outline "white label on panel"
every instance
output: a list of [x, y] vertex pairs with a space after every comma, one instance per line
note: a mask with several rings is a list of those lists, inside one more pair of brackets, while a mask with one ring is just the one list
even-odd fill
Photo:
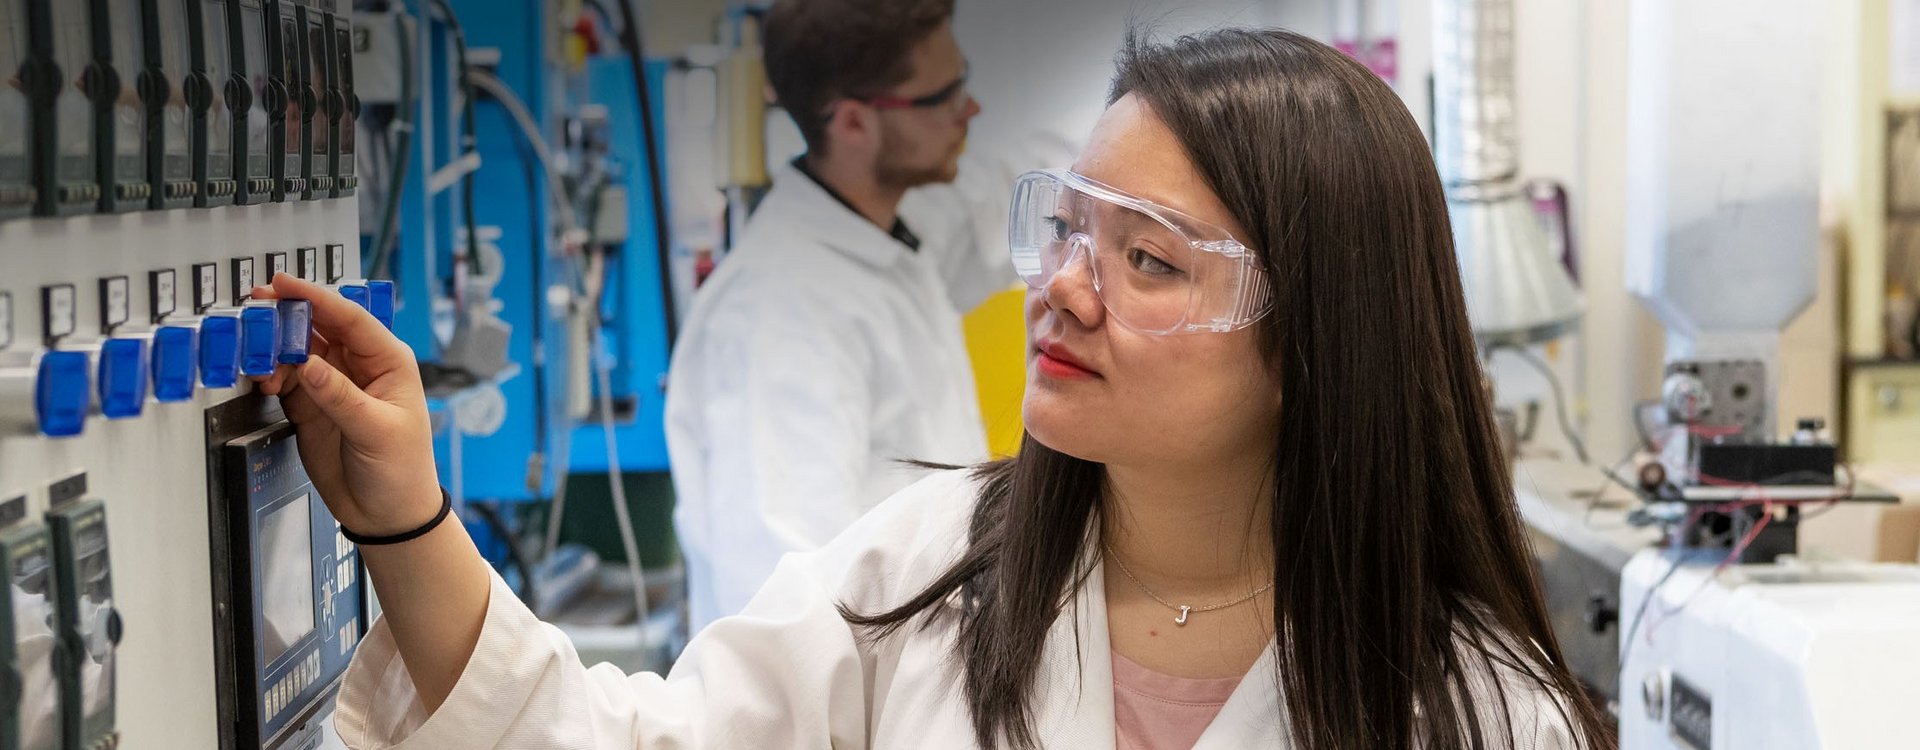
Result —
[[195, 300], [196, 312], [200, 312], [203, 308], [215, 305], [218, 297], [217, 284], [217, 267], [214, 263], [196, 265], [193, 271], [197, 274]]
[[54, 338], [70, 335], [75, 331], [74, 288], [70, 285], [47, 287], [44, 307], [45, 329], [48, 336]]
[[240, 258], [234, 260], [234, 296], [233, 303], [236, 307], [250, 297], [251, 291], [255, 286], [254, 265], [252, 258]]
[[102, 316], [101, 323], [104, 330], [108, 331], [127, 322], [131, 318], [129, 284], [127, 276], [104, 278], [101, 283], [102, 305], [101, 310]]
[[288, 272], [287, 254], [283, 252], [267, 253], [268, 277], [269, 281], [277, 274]]
[[156, 322], [165, 317], [174, 313], [177, 309], [177, 300], [175, 271], [170, 269], [151, 271], [150, 292], [152, 296], [150, 313]]
[[337, 244], [327, 246], [328, 260], [328, 274], [327, 283], [334, 283], [345, 275], [345, 246]]
[[300, 275], [304, 280], [316, 282], [320, 281], [318, 252], [317, 248], [302, 248], [298, 251], [301, 268]]

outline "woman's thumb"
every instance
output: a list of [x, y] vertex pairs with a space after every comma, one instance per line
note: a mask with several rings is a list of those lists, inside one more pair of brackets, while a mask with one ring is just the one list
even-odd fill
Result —
[[367, 428], [365, 410], [379, 402], [362, 390], [324, 358], [312, 357], [299, 368], [303, 388], [316, 407], [345, 434], [352, 436], [356, 431]]

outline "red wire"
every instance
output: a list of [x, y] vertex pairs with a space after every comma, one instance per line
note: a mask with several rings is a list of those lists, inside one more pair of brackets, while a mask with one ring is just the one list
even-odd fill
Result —
[[[1818, 502], [1821, 509], [1852, 496], [1857, 478], [1851, 464], [1842, 464], [1841, 468], [1846, 472], [1847, 481], [1839, 493], [1825, 498], [1814, 498], [1795, 500], [1776, 500], [1769, 497], [1765, 485], [1727, 480], [1702, 474], [1697, 477], [1701, 482], [1709, 485], [1751, 489], [1758, 499], [1744, 499], [1718, 505], [1696, 505], [1691, 508], [1686, 519], [1679, 528], [1680, 540], [1684, 540], [1686, 532], [1708, 511], [1730, 513], [1755, 505], [1761, 505], [1762, 514], [1755, 524], [1692, 593], [1671, 609], [1656, 609], [1649, 613], [1649, 621], [1645, 630], [1646, 641], [1650, 644], [1661, 622], [1682, 611], [1711, 583], [1738, 559], [1772, 521], [1772, 509], [1775, 504], [1795, 506]], [[1649, 591], [1648, 596], [1654, 596], [1658, 591]]]

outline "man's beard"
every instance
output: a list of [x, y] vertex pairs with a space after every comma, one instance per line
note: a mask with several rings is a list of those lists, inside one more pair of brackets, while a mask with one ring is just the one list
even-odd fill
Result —
[[937, 161], [915, 163], [902, 158], [891, 150], [882, 148], [880, 161], [876, 166], [876, 178], [884, 185], [900, 189], [911, 189], [925, 185], [952, 182], [957, 176], [957, 166], [951, 150], [942, 154]]

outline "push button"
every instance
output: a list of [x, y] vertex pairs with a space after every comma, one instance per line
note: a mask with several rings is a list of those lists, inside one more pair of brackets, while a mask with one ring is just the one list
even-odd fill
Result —
[[234, 386], [238, 379], [239, 369], [239, 316], [228, 313], [210, 315], [202, 320], [199, 327], [199, 365], [202, 385], [209, 388], [228, 388]]
[[240, 373], [249, 376], [263, 376], [272, 374], [277, 364], [280, 333], [278, 311], [272, 302], [261, 301], [256, 303], [250, 303], [241, 311], [240, 328]]
[[367, 310], [372, 313], [371, 292], [369, 286], [362, 284], [345, 284], [337, 287], [341, 296]]
[[89, 405], [89, 358], [84, 351], [50, 351], [42, 354], [37, 367], [34, 398], [37, 419], [41, 433], [48, 437], [68, 437], [78, 435], [82, 432]]
[[184, 401], [191, 398], [195, 389], [194, 374], [195, 367], [194, 356], [195, 331], [191, 327], [179, 325], [167, 325], [154, 332], [151, 355], [151, 374], [154, 395], [157, 400], [164, 403]]
[[311, 301], [292, 299], [277, 302], [280, 330], [277, 360], [280, 364], [295, 365], [303, 364], [308, 361], [311, 335]]
[[394, 323], [396, 298], [394, 283], [389, 280], [376, 280], [367, 282], [367, 288], [369, 292], [369, 310], [388, 330], [392, 330]]
[[116, 337], [102, 342], [98, 356], [98, 397], [102, 412], [108, 419], [122, 419], [136, 417], [142, 413], [148, 386], [147, 342], [142, 338]]

